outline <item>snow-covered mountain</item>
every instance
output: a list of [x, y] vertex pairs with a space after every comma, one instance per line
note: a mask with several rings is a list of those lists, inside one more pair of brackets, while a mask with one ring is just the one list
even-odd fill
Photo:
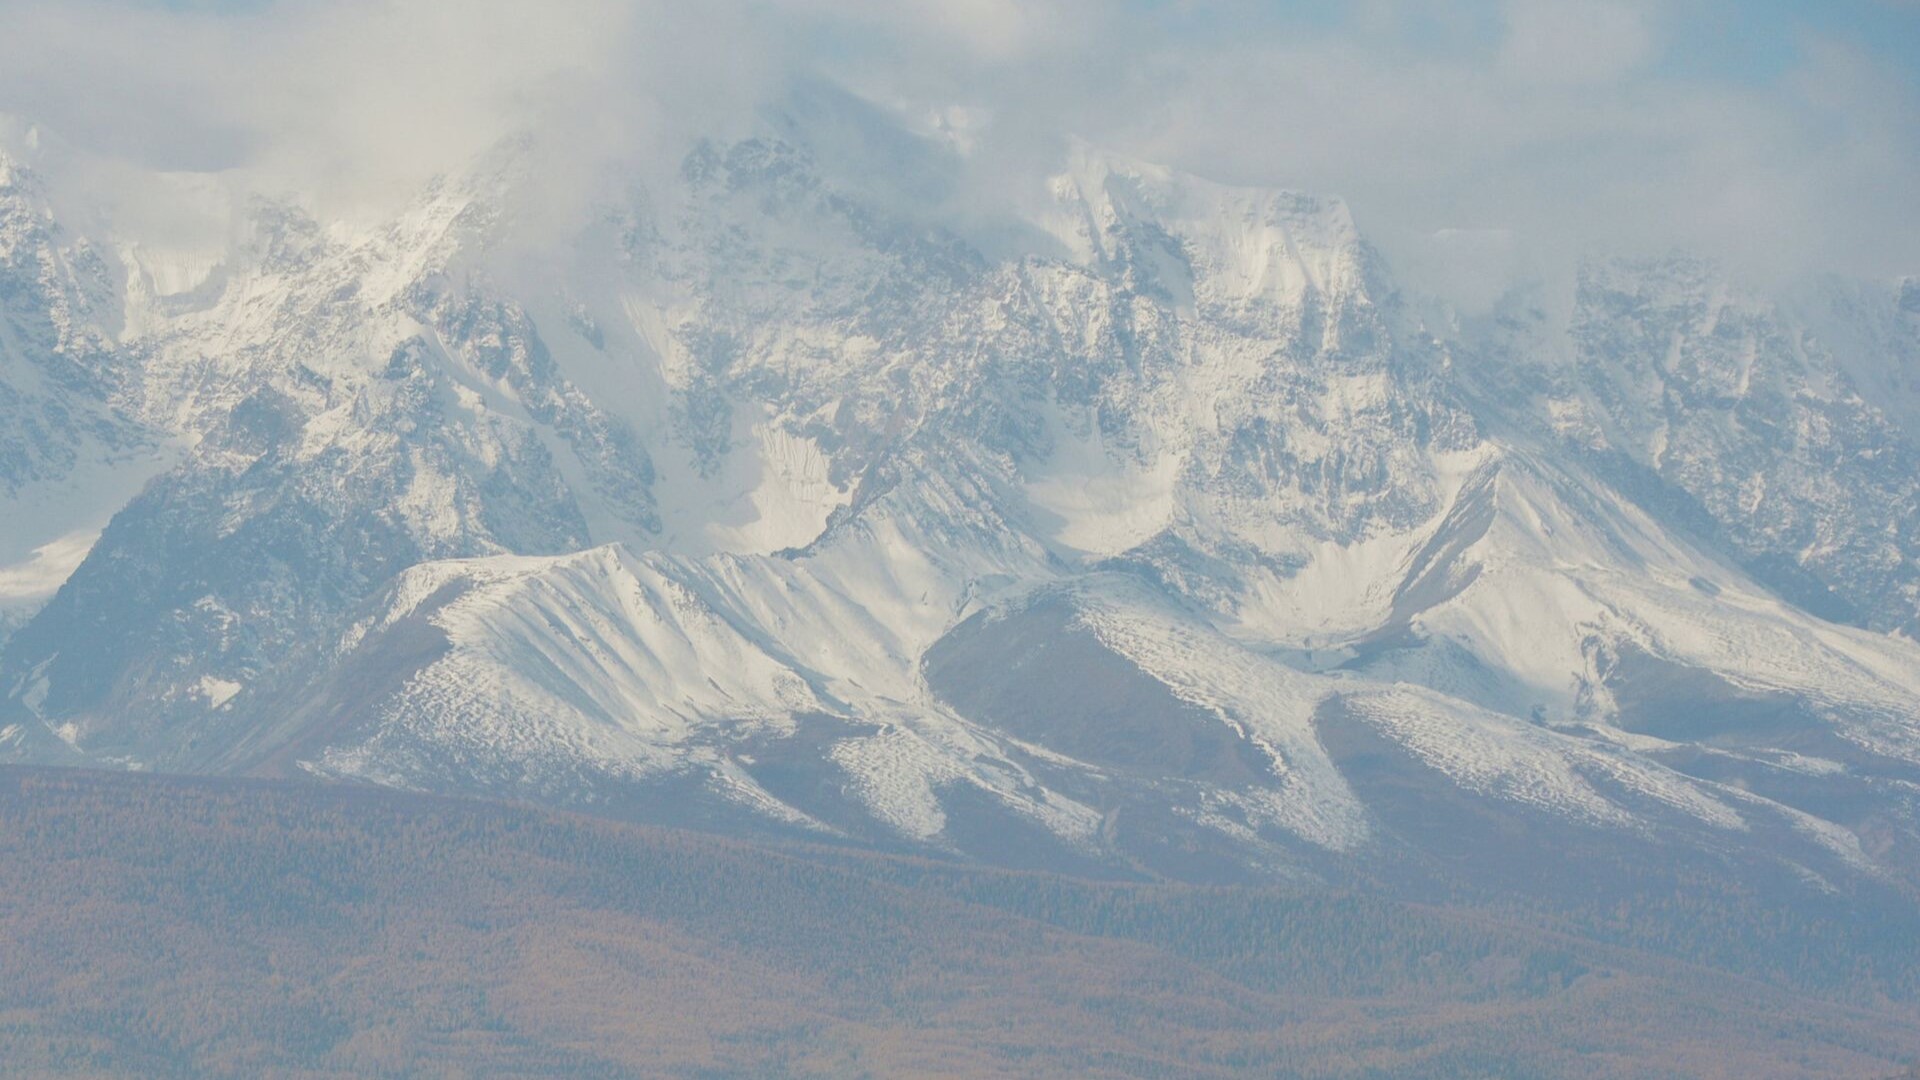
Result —
[[1075, 145], [1046, 187], [986, 212], [945, 213], [965, 150], [833, 95], [816, 95], [744, 140], [696, 146], [671, 184], [625, 185], [565, 240], [526, 243], [531, 148], [509, 143], [373, 229], [317, 221], [293, 205], [205, 196], [232, 224], [214, 244], [138, 244], [51, 196], [38, 138], [10, 128], [0, 160], [0, 479], [10, 508], [0, 599], [16, 626], [0, 655], [0, 750], [8, 759], [231, 773], [301, 773], [1057, 866], [1098, 866], [1191, 877], [1327, 877], [1446, 858], [1449, 844], [1666, 853], [1825, 889], [1913, 875], [1920, 788], [1920, 307], [1914, 284], [1823, 283], [1777, 302], [1744, 293], [1697, 259], [1590, 262], [1571, 295], [1519, 294], [1486, 319], [1436, 321], [1400, 289], [1338, 200], [1222, 186]]

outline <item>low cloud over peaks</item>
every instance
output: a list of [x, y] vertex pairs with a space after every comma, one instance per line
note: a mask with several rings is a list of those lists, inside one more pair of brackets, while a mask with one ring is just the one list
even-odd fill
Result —
[[[965, 117], [962, 146], [1008, 176], [1039, 175], [1068, 134], [1228, 182], [1295, 187], [1347, 197], [1369, 233], [1404, 267], [1445, 266], [1461, 235], [1500, 236], [1503, 257], [1439, 272], [1440, 281], [1564, 261], [1578, 251], [1696, 249], [1770, 276], [1828, 269], [1878, 277], [1920, 269], [1920, 226], [1907, 203], [1920, 163], [1915, 61], [1875, 44], [1920, 21], [1912, 5], [1846, 3], [1816, 22], [1700, 0], [1513, 0], [1462, 5], [1400, 0], [1288, 10], [1235, 0], [880, 3], [875, 0], [724, 0], [696, 5], [650, 0], [283, 0], [277, 3], [163, 5], [122, 0], [15, 0], [0, 6], [0, 110], [34, 121], [87, 150], [156, 170], [223, 172], [348, 213], [378, 211], [511, 133], [533, 132], [556, 179], [599, 174], [609, 164], [656, 170], [695, 137], [736, 135], [798, 80], [829, 80], [903, 116]], [[1735, 28], [1744, 53], [1700, 35]]]

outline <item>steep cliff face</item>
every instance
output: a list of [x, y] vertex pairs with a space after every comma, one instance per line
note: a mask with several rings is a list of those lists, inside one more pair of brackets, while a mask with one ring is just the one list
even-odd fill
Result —
[[1737, 289], [1702, 260], [1673, 259], [1596, 261], [1583, 268], [1571, 298], [1571, 318], [1563, 333], [1539, 306], [1513, 305], [1490, 336], [1488, 377], [1531, 391], [1516, 421], [1546, 434], [1630, 496], [1713, 543], [1786, 598], [1828, 619], [1912, 634], [1920, 602], [1920, 429], [1914, 425], [1920, 318], [1902, 308], [1903, 287], [1820, 282], [1776, 302]]
[[1424, 855], [1434, 821], [1545, 847], [1663, 848], [1826, 886], [1893, 873], [1914, 844], [1920, 652], [1913, 644], [1916, 452], [1900, 386], [1913, 322], [1898, 292], [1829, 288], [1819, 316], [1739, 297], [1697, 261], [1593, 264], [1566, 305], [1515, 303], [1484, 326], [1426, 327], [1336, 200], [1220, 186], [1077, 146], [1035, 198], [958, 219], [931, 211], [962, 166], [956, 150], [853, 113], [865, 175], [822, 157], [817, 119], [771, 121], [760, 137], [696, 147], [674, 181], [607, 202], [563, 242], [525, 243], [526, 159], [508, 146], [375, 229], [319, 224], [288, 205], [248, 204], [217, 254], [136, 248], [58, 221], [17, 163], [0, 191], [7, 401], [42, 427], [9, 462], [16, 506], [36, 482], [70, 494], [105, 532], [82, 533], [0, 658], [0, 754], [193, 771], [290, 771], [963, 851], [994, 860], [1117, 866], [1187, 876], [1322, 875]]
[[0, 139], [0, 366], [0, 491], [9, 509], [0, 531], [0, 636], [10, 633], [48, 599], [83, 555], [109, 516], [172, 456], [164, 446], [164, 432], [142, 422], [138, 399], [142, 375], [137, 358], [121, 348], [123, 270], [113, 249], [72, 234], [58, 221], [43, 180], [22, 162], [16, 138]]

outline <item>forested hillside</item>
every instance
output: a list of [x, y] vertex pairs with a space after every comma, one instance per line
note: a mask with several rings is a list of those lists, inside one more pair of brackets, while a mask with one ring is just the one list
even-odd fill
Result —
[[[824, 848], [772, 847], [505, 806], [347, 787], [13, 769], [0, 773], [0, 1052], [10, 1075], [139, 1076], [379, 1075], [790, 1076], [1602, 1076], [1877, 1077], [1899, 1072], [1920, 1049], [1920, 1012], [1880, 991], [1859, 994], [1813, 970], [1767, 982], [1555, 933], [1544, 916], [1509, 919], [1333, 892], [1084, 881]], [[1775, 944], [1817, 946], [1813, 931], [1782, 921]], [[1621, 910], [1621, 926], [1659, 924], [1658, 914]]]

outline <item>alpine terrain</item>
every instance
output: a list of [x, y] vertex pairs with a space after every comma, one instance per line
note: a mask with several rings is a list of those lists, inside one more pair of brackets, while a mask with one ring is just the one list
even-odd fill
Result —
[[[1346, 891], [1557, 919], [1592, 915], [1600, 939], [1879, 1007], [1920, 994], [1920, 499], [1920, 281], [1819, 280], [1757, 292], [1700, 257], [1587, 258], [1575, 279], [1519, 291], [1471, 318], [1405, 288], [1338, 198], [1222, 185], [1073, 142], [1047, 181], [991, 201], [964, 197], [967, 143], [843, 93], [816, 87], [763, 114], [754, 133], [702, 141], [673, 168], [619, 179], [559, 241], [540, 225], [538, 144], [514, 139], [432, 183], [398, 217], [355, 224], [318, 217], [298, 199], [241, 198], [205, 175], [153, 172], [142, 183], [214, 224], [171, 242], [128, 232], [66, 179], [86, 155], [24, 120], [0, 128], [0, 760], [26, 765], [307, 780], [519, 802], [742, 837], [1110, 880]], [[1759, 932], [1798, 942], [1791, 964], [1748, 949]]]

